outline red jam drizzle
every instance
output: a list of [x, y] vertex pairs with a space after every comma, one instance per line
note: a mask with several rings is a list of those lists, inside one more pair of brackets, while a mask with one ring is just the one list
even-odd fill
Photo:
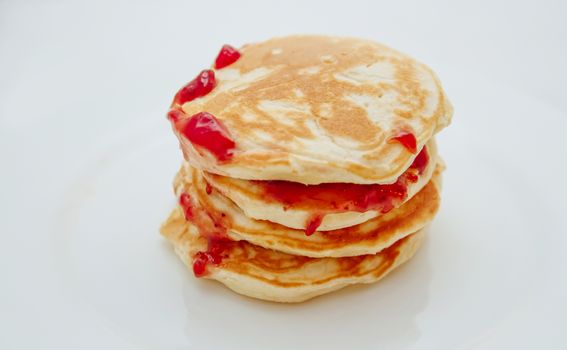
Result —
[[179, 203], [184, 213], [186, 220], [190, 222], [197, 227], [200, 235], [207, 238], [208, 242], [206, 251], [197, 252], [194, 257], [193, 264], [193, 270], [196, 277], [203, 277], [207, 272], [207, 265], [212, 264], [217, 265], [221, 263], [223, 259], [228, 255], [233, 242], [226, 237], [226, 230], [225, 225], [218, 221], [204, 209], [194, 203], [190, 195], [184, 192], [180, 196]]
[[317, 229], [321, 224], [323, 219], [324, 215], [320, 214], [315, 214], [308, 218], [306, 226], [305, 233], [308, 236], [312, 235]]
[[186, 114], [182, 111], [178, 109], [173, 108], [169, 110], [167, 114], [167, 118], [170, 122], [174, 124], [183, 119], [186, 117]]
[[179, 199], [179, 203], [183, 211], [186, 220], [188, 221], [192, 219], [194, 217], [193, 212], [193, 204], [190, 195], [186, 193], [182, 193]]
[[429, 156], [427, 152], [425, 147], [423, 147], [423, 148], [413, 161], [409, 169], [413, 169], [417, 170], [418, 174], [422, 175], [426, 168], [429, 162]]
[[202, 70], [198, 76], [183, 87], [178, 91], [174, 98], [174, 104], [181, 105], [185, 103], [206, 95], [214, 88], [216, 84], [215, 75], [213, 70]]
[[407, 180], [412, 183], [416, 183], [418, 181], [419, 177], [417, 174], [413, 173], [408, 173], [406, 176]]
[[211, 194], [213, 189], [211, 185], [207, 182], [206, 185], [206, 192], [209, 196]]
[[208, 241], [208, 246], [207, 250], [203, 252], [199, 252], [194, 256], [193, 265], [193, 272], [196, 277], [202, 277], [207, 274], [207, 267], [209, 264], [218, 265], [222, 262], [223, 258], [227, 257], [228, 253], [233, 242], [224, 238], [211, 237]]
[[220, 69], [225, 67], [233, 63], [239, 59], [241, 55], [235, 48], [229, 45], [224, 45], [221, 49], [215, 61], [215, 66], [214, 64], [215, 69]]
[[407, 183], [415, 183], [426, 169], [429, 159], [426, 147], [423, 148], [410, 166], [393, 184], [380, 184], [366, 185], [342, 183], [327, 183], [316, 185], [304, 185], [299, 183], [286, 181], [257, 181], [256, 183], [262, 185], [264, 194], [267, 199], [282, 203], [285, 208], [301, 208], [314, 209], [317, 213], [307, 219], [305, 233], [309, 235], [313, 234], [321, 224], [325, 214], [350, 211], [363, 212], [370, 210], [375, 210], [383, 213], [387, 213], [402, 203], [407, 198]]
[[225, 126], [211, 114], [206, 112], [200, 112], [190, 117], [187, 122], [180, 126], [180, 133], [184, 136], [194, 145], [204, 148], [217, 158], [220, 161], [225, 161], [232, 158], [235, 147], [235, 143], [230, 136]]
[[404, 146], [408, 151], [414, 154], [417, 152], [417, 142], [415, 137], [412, 133], [403, 131], [399, 133], [395, 136], [390, 139], [390, 142], [398, 142]]

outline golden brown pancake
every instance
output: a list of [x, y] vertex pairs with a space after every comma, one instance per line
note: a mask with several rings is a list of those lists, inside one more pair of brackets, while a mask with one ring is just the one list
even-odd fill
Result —
[[177, 130], [186, 159], [194, 166], [209, 172], [235, 178], [263, 180], [284, 180], [309, 184], [336, 182], [366, 184], [394, 182], [411, 163], [415, 155], [393, 138], [403, 133], [412, 133], [417, 141], [417, 149], [421, 149], [437, 132], [450, 123], [452, 109], [435, 74], [426, 66], [399, 52], [377, 43], [361, 39], [318, 36], [289, 36], [247, 45], [240, 49], [241, 57], [229, 66], [215, 71], [217, 84], [210, 93], [180, 106], [188, 118], [200, 112], [210, 113], [225, 127], [236, 146], [232, 158], [221, 162], [205, 150], [194, 145]]
[[[218, 263], [207, 263], [203, 277], [217, 280], [236, 292], [250, 297], [277, 302], [299, 302], [354, 284], [376, 282], [398, 266], [411, 258], [419, 247], [425, 233], [419, 230], [417, 233], [407, 236], [377, 254], [352, 257], [316, 259], [283, 253], [260, 247], [244, 241], [235, 242], [231, 241], [225, 243], [219, 253]], [[195, 271], [194, 258], [201, 252], [208, 251], [208, 240], [200, 236], [196, 227], [186, 221], [180, 208], [176, 208], [161, 228], [161, 234], [174, 245], [176, 252], [184, 263]]]
[[173, 183], [179, 203], [161, 228], [161, 234], [173, 244], [178, 255], [196, 276], [217, 280], [240, 294], [271, 301], [298, 302], [353, 284], [375, 282], [413, 256], [423, 239], [425, 226], [433, 219], [439, 207], [441, 174], [444, 166], [437, 154], [434, 135], [450, 123], [453, 111], [436, 75], [426, 66], [404, 54], [375, 42], [355, 38], [304, 35], [283, 37], [246, 45], [237, 50], [225, 44], [211, 69], [204, 70], [177, 92], [167, 115], [179, 142], [185, 160]]
[[210, 234], [216, 233], [228, 236], [232, 240], [244, 240], [259, 246], [292, 254], [314, 257], [338, 257], [373, 254], [389, 246], [400, 239], [422, 228], [433, 219], [439, 207], [440, 201], [438, 184], [441, 174], [441, 166], [437, 169], [431, 181], [408, 202], [386, 214], [374, 218], [362, 224], [331, 231], [317, 232], [310, 236], [306, 235], [304, 230], [292, 229], [282, 225], [263, 220], [257, 220], [247, 217], [237, 205], [219, 192], [208, 186], [198, 170], [185, 163], [180, 170], [174, 183], [178, 198], [183, 194], [190, 196], [190, 218], [202, 230]]

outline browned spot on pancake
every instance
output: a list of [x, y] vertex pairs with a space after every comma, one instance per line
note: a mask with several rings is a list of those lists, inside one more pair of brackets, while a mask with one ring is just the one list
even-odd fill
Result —
[[380, 131], [378, 127], [367, 118], [367, 111], [346, 101], [342, 104], [335, 104], [333, 112], [335, 117], [331, 118], [322, 118], [319, 120], [319, 124], [326, 129], [328, 133], [337, 136], [346, 137], [366, 143], [372, 142]]

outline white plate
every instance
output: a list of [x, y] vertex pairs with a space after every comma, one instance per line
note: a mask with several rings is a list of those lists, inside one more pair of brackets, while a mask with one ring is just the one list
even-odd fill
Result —
[[[413, 349], [566, 348], [567, 342], [560, 336], [567, 323], [566, 240], [566, 230], [560, 216], [564, 207], [562, 185], [555, 185], [565, 179], [565, 153], [556, 125], [565, 125], [556, 111], [533, 98], [487, 80], [448, 70], [443, 79], [456, 108], [454, 123], [439, 136], [439, 149], [448, 166], [444, 179], [442, 210], [430, 229], [427, 242], [415, 258], [376, 285], [353, 287], [297, 305], [278, 305], [241, 297], [216, 282], [195, 279], [173, 253], [171, 247], [158, 235], [158, 227], [174, 204], [170, 183], [182, 156], [164, 118], [129, 126], [101, 138], [100, 146], [82, 155], [79, 174], [68, 181], [62, 174], [45, 169], [45, 182], [41, 191], [21, 197], [22, 190], [37, 169], [27, 165], [26, 176], [8, 173], [14, 185], [3, 192], [26, 203], [27, 213], [5, 219], [9, 230], [21, 234], [5, 235], [4, 247], [11, 247], [0, 270], [10, 283], [3, 287], [6, 318], [2, 318], [3, 340], [7, 345], [27, 345], [30, 349], [59, 344], [84, 348], [235, 349], [291, 349], [321, 347], [328, 349]], [[67, 146], [54, 140], [42, 154], [61, 151]]]

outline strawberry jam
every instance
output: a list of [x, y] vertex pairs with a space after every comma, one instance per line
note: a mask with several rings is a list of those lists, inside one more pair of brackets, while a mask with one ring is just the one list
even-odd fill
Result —
[[416, 157], [409, 168], [417, 170], [418, 174], [422, 175], [426, 168], [428, 164], [429, 160], [429, 156], [427, 152], [424, 147], [422, 150]]
[[233, 63], [239, 59], [241, 55], [236, 49], [229, 45], [224, 45], [218, 55], [215, 61], [215, 66], [214, 64], [215, 69], [220, 69], [225, 67]]
[[317, 229], [320, 226], [323, 219], [324, 215], [320, 214], [316, 214], [311, 216], [308, 220], [306, 225], [305, 234], [308, 236], [312, 235]]
[[235, 148], [235, 144], [224, 125], [210, 113], [204, 112], [200, 112], [190, 117], [187, 122], [180, 126], [180, 133], [188, 139], [194, 146], [198, 146], [207, 150], [220, 161], [227, 161], [233, 156], [233, 152]]
[[414, 154], [417, 152], [417, 142], [415, 137], [412, 133], [406, 132], [404, 131], [393, 137], [388, 141], [393, 142], [398, 142], [404, 146], [408, 151]]
[[195, 256], [193, 262], [193, 270], [194, 274], [196, 277], [200, 277], [204, 276], [206, 272], [206, 268], [210, 260], [209, 255], [208, 255], [204, 252], [198, 252]]
[[180, 196], [179, 200], [179, 204], [181, 207], [183, 211], [186, 220], [191, 220], [193, 217], [193, 206], [192, 201], [190, 195], [186, 193], [182, 193]]
[[186, 117], [185, 113], [182, 111], [181, 110], [172, 108], [172, 109], [169, 110], [167, 114], [167, 117], [170, 122], [174, 124], [178, 122], [180, 120]]
[[196, 277], [201, 277], [206, 274], [208, 264], [218, 265], [222, 262], [223, 258], [227, 256], [234, 242], [228, 239], [226, 235], [226, 229], [221, 219], [218, 221], [196, 202], [194, 202], [190, 195], [186, 193], [182, 193], [179, 199], [179, 203], [185, 215], [185, 219], [193, 224], [198, 230], [201, 236], [207, 238], [207, 247], [206, 251], [197, 252], [194, 257], [193, 262], [193, 270]]
[[426, 169], [429, 159], [427, 151], [424, 147], [407, 170], [392, 184], [377, 184], [367, 185], [343, 183], [327, 183], [316, 185], [304, 185], [299, 183], [286, 181], [255, 181], [263, 187], [263, 195], [269, 200], [278, 202], [283, 204], [285, 209], [293, 208], [313, 210], [317, 212], [307, 220], [305, 233], [309, 235], [313, 234], [322, 222], [325, 214], [350, 211], [361, 212], [372, 210], [386, 213], [398, 206], [407, 198], [407, 183], [415, 183]]
[[208, 264], [219, 265], [222, 261], [227, 255], [233, 242], [229, 240], [223, 238], [211, 237], [208, 241], [208, 246], [206, 252], [199, 252], [194, 256], [193, 265], [193, 272], [196, 277], [201, 277], [207, 274], [207, 270]]
[[209, 196], [211, 194], [213, 189], [211, 185], [207, 182], [206, 185], [206, 192]]
[[186, 85], [179, 90], [175, 96], [173, 103], [180, 105], [206, 95], [214, 88], [216, 84], [214, 72], [213, 70], [202, 70], [196, 78], [191, 81]]

